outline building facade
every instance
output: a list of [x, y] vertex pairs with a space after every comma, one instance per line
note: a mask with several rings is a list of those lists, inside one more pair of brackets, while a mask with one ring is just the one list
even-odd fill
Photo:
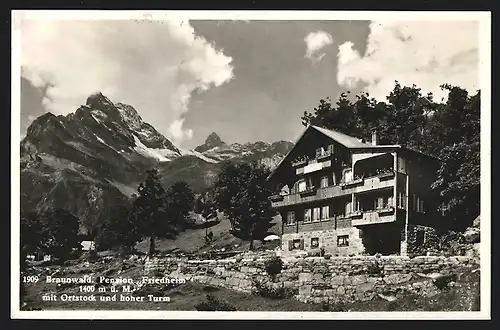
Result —
[[410, 244], [422, 244], [425, 239], [425, 230], [414, 239], [413, 229], [418, 227], [431, 228], [440, 219], [437, 211], [438, 199], [431, 191], [431, 185], [434, 181], [438, 164], [437, 160], [426, 155], [395, 145], [378, 145], [376, 132], [373, 132], [372, 141], [368, 142], [335, 131], [309, 125], [296, 142], [294, 146], [268, 178], [282, 188], [280, 194], [271, 197], [272, 206], [277, 210], [282, 219], [282, 249], [284, 254], [292, 254], [310, 251], [323, 251], [334, 256], [349, 256], [363, 254], [406, 255]]

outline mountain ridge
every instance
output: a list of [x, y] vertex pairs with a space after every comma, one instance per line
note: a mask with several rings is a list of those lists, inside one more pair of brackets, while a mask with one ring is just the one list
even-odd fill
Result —
[[240, 162], [257, 161], [269, 167], [275, 166], [292, 146], [292, 142], [280, 141], [272, 143], [260, 142], [241, 144], [227, 144], [215, 133], [209, 134], [202, 148], [188, 149], [181, 149], [156, 130], [154, 126], [144, 121], [137, 110], [133, 106], [119, 102], [114, 103], [99, 91], [89, 96], [84, 104], [68, 115], [58, 115], [48, 112], [41, 115], [32, 122], [20, 144], [21, 152], [21, 210], [26, 211], [38, 211], [50, 207], [60, 207], [66, 209], [82, 219], [82, 228], [89, 230], [109, 215], [115, 205], [127, 204], [138, 185], [145, 177], [146, 170], [156, 166], [159, 170], [162, 182], [166, 187], [179, 180], [185, 180], [197, 192], [203, 192], [210, 186], [217, 174], [223, 160], [232, 160]]

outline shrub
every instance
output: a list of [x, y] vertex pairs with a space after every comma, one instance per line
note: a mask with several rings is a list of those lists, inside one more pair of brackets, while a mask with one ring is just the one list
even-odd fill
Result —
[[278, 274], [282, 272], [283, 266], [283, 262], [281, 258], [276, 256], [266, 261], [265, 266], [266, 271], [273, 279], [274, 280]]
[[87, 261], [92, 262], [92, 263], [97, 261], [99, 257], [96, 251], [94, 250], [90, 250], [86, 253], [86, 257]]
[[444, 275], [434, 279], [433, 283], [439, 290], [443, 290], [447, 288], [449, 283], [457, 280], [457, 275], [455, 274], [447, 274], [449, 275]]
[[349, 311], [345, 302], [340, 300], [338, 301], [333, 302], [331, 301], [326, 301], [321, 304], [321, 311], [330, 312], [344, 312]]
[[206, 294], [206, 301], [204, 301], [200, 303], [195, 305], [196, 310], [201, 311], [237, 311], [236, 307], [230, 304], [225, 301], [217, 299], [217, 298], [210, 294]]
[[277, 299], [281, 299], [293, 297], [297, 292], [290, 288], [285, 288], [284, 284], [278, 285], [274, 285], [268, 282], [261, 282], [253, 279], [253, 285], [252, 294], [266, 298]]
[[212, 243], [214, 239], [214, 235], [212, 231], [209, 231], [205, 236], [205, 244], [208, 245]]
[[378, 275], [382, 273], [383, 269], [379, 264], [377, 260], [374, 260], [376, 261], [369, 265], [368, 265], [367, 269], [367, 273], [373, 275]]

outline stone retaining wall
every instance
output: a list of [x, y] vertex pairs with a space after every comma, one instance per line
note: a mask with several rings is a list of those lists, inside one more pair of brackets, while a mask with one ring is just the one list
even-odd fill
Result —
[[479, 259], [461, 256], [453, 257], [443, 257], [429, 256], [412, 258], [402, 257], [365, 257], [335, 257], [328, 259], [321, 257], [297, 258], [283, 258], [283, 269], [273, 283], [265, 270], [266, 259], [262, 258], [247, 259], [237, 258], [222, 260], [191, 260], [175, 258], [150, 259], [145, 262], [145, 272], [150, 275], [175, 277], [198, 282], [209, 285], [218, 286], [245, 292], [251, 292], [254, 287], [253, 281], [268, 281], [271, 286], [283, 286], [294, 292], [295, 297], [301, 301], [318, 303], [326, 301], [339, 300], [365, 300], [373, 298], [376, 294], [386, 294], [397, 287], [408, 286], [423, 286], [422, 282], [443, 274], [456, 273], [468, 267], [479, 267]]

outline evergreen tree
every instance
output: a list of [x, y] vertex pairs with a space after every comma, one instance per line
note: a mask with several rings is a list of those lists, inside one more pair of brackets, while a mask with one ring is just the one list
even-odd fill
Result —
[[40, 225], [41, 229], [40, 234], [40, 250], [45, 253], [53, 256], [63, 261], [68, 259], [73, 249], [77, 249], [81, 248], [78, 235], [79, 227], [79, 219], [64, 209], [57, 209], [48, 209], [40, 216]]
[[193, 211], [194, 206], [195, 198], [194, 194], [189, 185], [184, 181], [178, 181], [169, 188], [166, 193], [166, 197], [168, 213], [169, 218], [172, 224], [179, 230], [184, 230], [192, 224], [188, 217], [190, 212]]
[[125, 251], [130, 251], [141, 238], [138, 225], [132, 221], [130, 208], [126, 205], [116, 205], [105, 220], [100, 225], [95, 239], [97, 250], [104, 250], [117, 248], [121, 248]]
[[134, 225], [138, 234], [143, 237], [148, 237], [150, 240], [149, 254], [152, 255], [155, 251], [155, 239], [165, 237], [175, 230], [167, 214], [167, 209], [166, 192], [159, 179], [158, 172], [156, 169], [148, 170], [146, 181], [140, 184], [137, 190], [138, 194], [133, 203], [130, 216], [130, 220]]
[[271, 184], [265, 180], [269, 174], [269, 170], [255, 162], [237, 164], [229, 163], [225, 163], [215, 183], [215, 202], [219, 210], [222, 210], [230, 220], [232, 227], [232, 232], [237, 236], [250, 241], [250, 249], [253, 249], [255, 239], [263, 239], [267, 233], [268, 229], [272, 226], [271, 222], [276, 213], [272, 208], [269, 198], [274, 192]]
[[21, 261], [23, 262], [29, 254], [35, 254], [39, 251], [42, 240], [41, 222], [37, 213], [35, 212], [22, 212], [20, 219], [20, 229]]

